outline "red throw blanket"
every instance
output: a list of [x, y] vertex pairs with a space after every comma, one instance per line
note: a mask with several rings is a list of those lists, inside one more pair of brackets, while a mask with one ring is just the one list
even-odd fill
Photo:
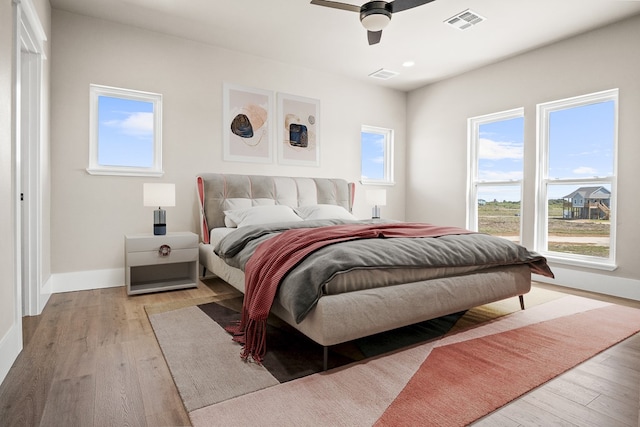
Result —
[[311, 253], [323, 247], [340, 242], [361, 239], [388, 237], [436, 237], [457, 234], [469, 234], [474, 232], [465, 229], [454, 227], [444, 227], [418, 223], [394, 223], [390, 224], [350, 224], [312, 228], [302, 228], [288, 230], [261, 243], [245, 266], [245, 293], [241, 321], [237, 324], [229, 326], [225, 329], [234, 335], [234, 340], [244, 345], [241, 356], [245, 361], [249, 356], [257, 363], [261, 363], [266, 352], [266, 335], [267, 319], [279, 285], [288, 272]]

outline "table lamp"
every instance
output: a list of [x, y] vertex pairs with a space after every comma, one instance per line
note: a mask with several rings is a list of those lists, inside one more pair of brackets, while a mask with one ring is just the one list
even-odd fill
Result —
[[380, 218], [380, 206], [386, 206], [386, 190], [382, 189], [378, 190], [366, 190], [366, 199], [368, 203], [374, 205], [372, 211], [372, 218], [376, 219]]
[[143, 183], [143, 202], [144, 206], [159, 207], [154, 212], [154, 235], [166, 235], [166, 211], [161, 207], [171, 207], [175, 206], [175, 184], [161, 183]]

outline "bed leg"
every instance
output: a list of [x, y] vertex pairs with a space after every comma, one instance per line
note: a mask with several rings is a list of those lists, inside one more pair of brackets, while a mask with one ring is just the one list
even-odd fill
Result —
[[523, 295], [519, 295], [519, 298], [521, 310], [524, 310], [525, 308], [524, 301], [524, 297]]
[[323, 371], [327, 371], [328, 367], [328, 346], [323, 346]]
[[203, 270], [202, 277], [204, 278], [206, 275], [206, 266], [203, 266]]

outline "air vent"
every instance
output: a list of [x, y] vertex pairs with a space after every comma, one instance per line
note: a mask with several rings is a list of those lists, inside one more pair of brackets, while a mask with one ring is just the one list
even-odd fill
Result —
[[383, 69], [381, 69], [369, 74], [369, 77], [377, 78], [379, 79], [386, 80], [391, 78], [394, 77], [400, 73], [389, 70]]
[[468, 9], [448, 19], [444, 22], [462, 31], [467, 29], [485, 20], [485, 18], [474, 12]]

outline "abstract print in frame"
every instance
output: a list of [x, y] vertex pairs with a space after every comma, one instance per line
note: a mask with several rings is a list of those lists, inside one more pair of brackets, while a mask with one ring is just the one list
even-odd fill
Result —
[[319, 146], [319, 114], [320, 104], [319, 100], [287, 94], [278, 93], [277, 97], [278, 111], [277, 125], [278, 129], [278, 161], [282, 164], [316, 166], [320, 165]]
[[245, 87], [225, 82], [223, 86], [223, 160], [262, 163], [271, 163], [273, 159], [272, 137], [273, 121], [273, 92], [265, 90]]

